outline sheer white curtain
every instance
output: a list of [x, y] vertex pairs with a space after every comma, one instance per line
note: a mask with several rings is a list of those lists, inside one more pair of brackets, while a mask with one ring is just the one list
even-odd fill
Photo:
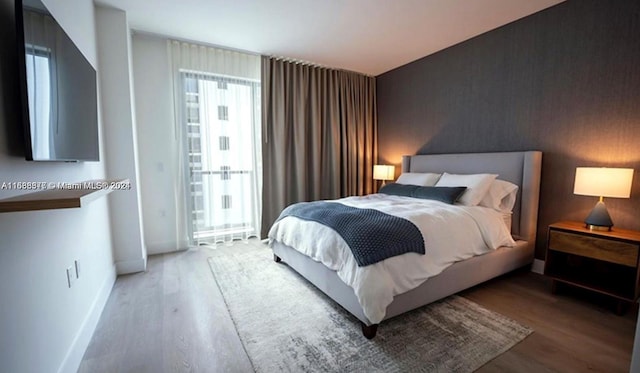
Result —
[[186, 229], [192, 244], [202, 244], [229, 243], [234, 240], [246, 240], [260, 234], [262, 168], [260, 142], [260, 57], [239, 52], [169, 40], [168, 45], [173, 75], [176, 134], [179, 145], [180, 168], [177, 203], [182, 203], [180, 210], [185, 211]]

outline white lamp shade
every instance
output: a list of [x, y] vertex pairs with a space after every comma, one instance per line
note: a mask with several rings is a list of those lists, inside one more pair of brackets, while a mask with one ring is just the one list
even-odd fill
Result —
[[391, 165], [374, 165], [373, 174], [373, 179], [376, 180], [393, 180], [395, 175], [395, 166]]
[[634, 170], [629, 168], [615, 168], [577, 167], [574, 188], [574, 194], [580, 195], [604, 197], [625, 198], [630, 198], [631, 188]]

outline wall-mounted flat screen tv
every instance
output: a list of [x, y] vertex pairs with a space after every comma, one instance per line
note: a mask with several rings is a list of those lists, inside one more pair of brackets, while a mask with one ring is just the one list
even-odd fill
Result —
[[25, 140], [26, 159], [36, 161], [99, 161], [99, 143], [96, 71], [40, 0], [16, 0], [16, 20], [23, 121]]

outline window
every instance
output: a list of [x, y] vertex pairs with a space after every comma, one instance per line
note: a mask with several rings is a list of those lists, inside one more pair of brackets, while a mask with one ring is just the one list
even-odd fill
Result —
[[229, 107], [220, 105], [219, 107], [218, 105], [218, 119], [222, 121], [228, 121], [229, 119], [228, 108]]
[[230, 143], [229, 136], [220, 136], [219, 139], [219, 149], [222, 151], [231, 149], [230, 148]]
[[260, 213], [260, 194], [259, 181], [261, 170], [259, 148], [259, 121], [260, 85], [257, 81], [207, 74], [183, 72], [185, 114], [186, 118], [190, 184], [192, 225], [195, 238], [200, 242], [226, 240], [239, 232], [244, 236], [259, 235]]

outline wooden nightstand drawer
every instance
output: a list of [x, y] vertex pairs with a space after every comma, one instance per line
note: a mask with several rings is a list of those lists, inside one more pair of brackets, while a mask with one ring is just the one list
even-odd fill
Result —
[[638, 245], [631, 243], [596, 237], [570, 233], [556, 230], [550, 230], [549, 245], [549, 249], [600, 260], [636, 268], [638, 260]]

